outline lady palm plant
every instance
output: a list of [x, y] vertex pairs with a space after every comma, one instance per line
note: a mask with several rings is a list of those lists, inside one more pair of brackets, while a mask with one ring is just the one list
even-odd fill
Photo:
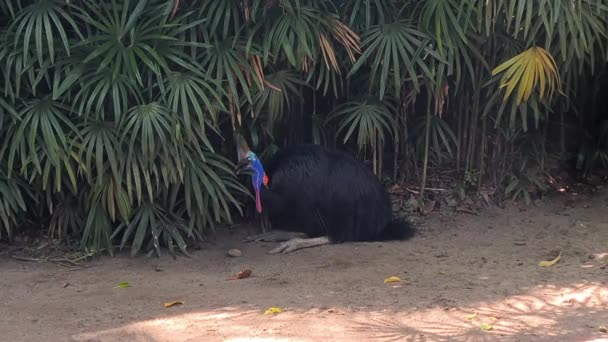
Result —
[[[436, 0], [413, 1], [363, 0], [197, 0], [189, 1], [127, 0], [65, 2], [57, 0], [0, 0], [0, 232], [12, 232], [32, 211], [43, 212], [52, 237], [79, 236], [82, 248], [113, 252], [113, 245], [129, 246], [133, 255], [143, 249], [159, 255], [163, 246], [187, 254], [187, 243], [241, 213], [248, 193], [232, 172], [231, 136], [235, 130], [249, 130], [254, 146], [268, 156], [284, 141], [295, 141], [304, 126], [313, 141], [356, 145], [361, 152], [371, 153], [376, 173], [381, 174], [385, 154], [392, 152], [395, 166], [399, 159], [414, 159], [407, 165], [423, 165], [423, 189], [428, 166], [455, 168], [465, 178], [476, 172], [479, 189], [491, 174], [496, 187], [507, 188], [513, 171], [493, 172], [494, 165], [518, 165], [513, 140], [501, 132], [520, 132], [524, 140], [547, 128], [553, 112], [560, 111], [560, 124], [572, 109], [586, 101], [579, 86], [605, 66], [608, 59], [608, 4], [605, 0], [473, 1]], [[580, 121], [593, 125], [597, 117]]]
[[[6, 188], [12, 191], [3, 192], [3, 209], [2, 221], [5, 228], [14, 223], [18, 210], [32, 209], [33, 205], [27, 207], [17, 183], [20, 178], [29, 181], [31, 190], [48, 192], [45, 201], [52, 216], [51, 230], [61, 236], [83, 218], [82, 247], [112, 252], [114, 238], [121, 238], [122, 245], [131, 240], [133, 254], [145, 246], [144, 241], [152, 241], [153, 250], [160, 254], [159, 241], [170, 247], [176, 245], [185, 253], [185, 240], [193, 235], [193, 227], [199, 234], [217, 222], [230, 222], [233, 208], [241, 208], [237, 194], [245, 192], [232, 173], [231, 162], [215, 154], [208, 135], [217, 132], [217, 115], [224, 110], [225, 93], [217, 86], [225, 81], [201, 70], [191, 52], [209, 46], [189, 38], [188, 31], [202, 24], [202, 20], [187, 21], [188, 15], [184, 14], [171, 22], [167, 17], [167, 4], [156, 1], [116, 1], [109, 3], [86, 1], [76, 4], [54, 1], [31, 3], [7, 14], [11, 21], [3, 38], [9, 45], [2, 50], [3, 74], [17, 76], [3, 79], [10, 85], [5, 94], [15, 95], [2, 100], [3, 112], [12, 113], [16, 120], [2, 119], [8, 148], [3, 148], [2, 166], [6, 168]], [[69, 205], [83, 193], [86, 206]], [[171, 189], [171, 202], [166, 197], [167, 189]]]

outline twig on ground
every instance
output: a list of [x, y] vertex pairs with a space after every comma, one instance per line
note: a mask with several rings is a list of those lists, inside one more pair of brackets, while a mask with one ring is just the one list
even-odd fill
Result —
[[456, 208], [457, 213], [458, 212], [461, 212], [477, 216], [479, 215], [476, 211], [463, 207], [460, 206]]
[[64, 267], [76, 267], [87, 268], [91, 266], [86, 266], [81, 263], [85, 260], [92, 255], [84, 254], [74, 258], [66, 257], [58, 257], [52, 258], [49, 256], [41, 258], [25, 257], [15, 255], [11, 255], [11, 257], [17, 260], [31, 262], [52, 262]]
[[[438, 192], [446, 192], [450, 191], [448, 189], [438, 188], [425, 188], [425, 191]], [[412, 188], [406, 188], [407, 191], [417, 195], [418, 194], [420, 194], [420, 189], [419, 187], [416, 187]], [[417, 190], [412, 190], [414, 189], [419, 189]]]

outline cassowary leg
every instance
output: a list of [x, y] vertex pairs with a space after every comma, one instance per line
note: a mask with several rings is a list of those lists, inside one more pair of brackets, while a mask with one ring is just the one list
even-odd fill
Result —
[[322, 236], [324, 237], [310, 238], [298, 238], [292, 239], [281, 244], [269, 252], [269, 254], [283, 253], [283, 254], [291, 252], [300, 249], [321, 246], [330, 244], [330, 241], [328, 237]]
[[293, 232], [276, 230], [246, 237], [243, 241], [250, 242], [254, 241], [257, 242], [263, 241], [268, 242], [281, 242], [299, 238], [307, 238], [307, 234], [299, 232]]

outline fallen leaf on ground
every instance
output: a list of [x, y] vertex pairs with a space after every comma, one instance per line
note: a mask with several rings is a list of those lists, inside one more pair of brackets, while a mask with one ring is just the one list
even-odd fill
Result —
[[167, 308], [177, 305], [181, 305], [184, 303], [181, 301], [171, 301], [173, 302], [168, 302], [164, 303], [164, 307]]
[[493, 326], [491, 324], [487, 323], [483, 323], [480, 325], [480, 329], [485, 330], [485, 331], [492, 330], [493, 328]]
[[226, 279], [229, 280], [234, 280], [248, 278], [252, 273], [252, 271], [250, 270], [245, 270], [238, 272], [234, 277]]
[[121, 282], [115, 287], [118, 288], [126, 288], [131, 287], [130, 283], [126, 282]]
[[391, 277], [385, 279], [384, 282], [385, 284], [397, 282], [401, 281], [401, 279], [400, 278], [395, 276], [391, 276]]
[[471, 320], [476, 317], [477, 317], [477, 313], [472, 313], [474, 314], [467, 315], [466, 318], [467, 320]]
[[281, 313], [283, 310], [281, 308], [277, 307], [269, 307], [264, 313], [264, 315], [273, 314]]
[[538, 266], [543, 267], [549, 267], [555, 265], [561, 258], [561, 251], [560, 251], [557, 257], [554, 259], [550, 261], [540, 261], [538, 264]]
[[422, 211], [423, 215], [427, 215], [431, 213], [434, 209], [436, 201], [432, 200], [426, 203], [425, 203], [422, 209]]

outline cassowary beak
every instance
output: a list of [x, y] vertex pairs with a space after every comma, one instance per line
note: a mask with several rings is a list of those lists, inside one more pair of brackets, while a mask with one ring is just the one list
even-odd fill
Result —
[[247, 174], [252, 172], [250, 161], [246, 158], [244, 158], [238, 162], [235, 168], [235, 173], [238, 175], [242, 174], [247, 173]]
[[235, 168], [235, 173], [238, 175], [245, 173], [250, 173], [247, 171], [252, 171], [252, 167], [250, 159], [247, 156], [249, 149], [248, 145], [246, 141], [242, 135], [238, 134], [236, 138], [237, 152], [238, 158], [238, 162]]

